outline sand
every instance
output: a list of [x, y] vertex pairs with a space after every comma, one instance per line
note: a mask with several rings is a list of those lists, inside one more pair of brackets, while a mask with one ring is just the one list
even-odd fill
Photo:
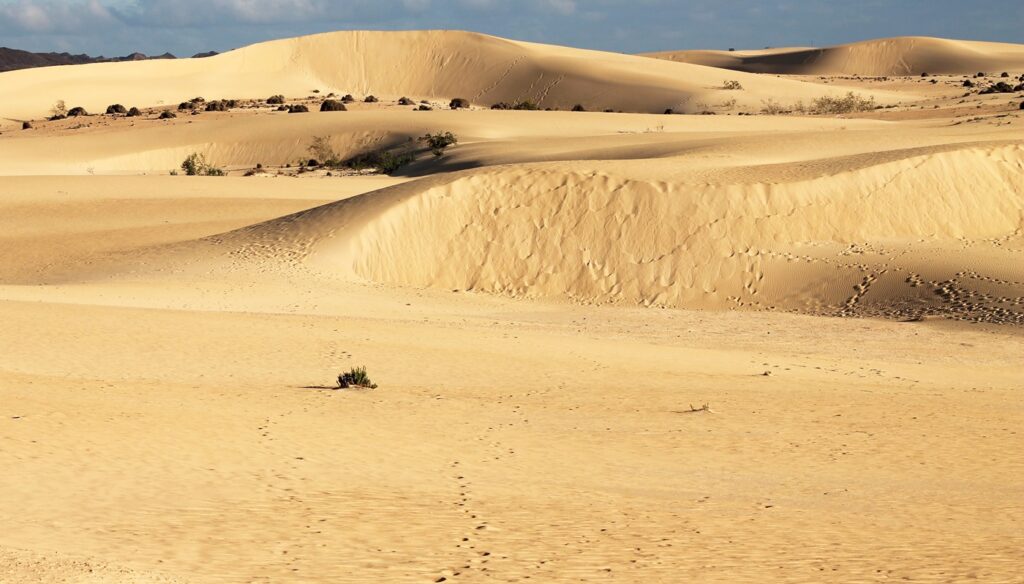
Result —
[[[494, 84], [487, 72], [431, 81], [373, 60], [417, 43], [471, 69], [521, 55], [527, 78], [508, 77], [483, 102], [529, 95], [527, 77], [581, 58], [592, 70], [568, 67], [555, 105], [593, 96], [580, 76], [613, 80], [602, 100], [643, 111], [663, 104], [663, 91], [718, 85], [738, 73], [622, 55], [599, 55], [462, 33], [345, 33], [270, 43], [195, 62], [119, 63], [1, 74], [0, 137], [0, 469], [0, 582], [146, 583], [325, 582], [734, 582], [1015, 581], [1020, 575], [1024, 502], [1022, 324], [1024, 320], [1024, 144], [1018, 96], [965, 94], [958, 77], [878, 81], [743, 76], [745, 103], [856, 92], [901, 105], [839, 116], [758, 115], [758, 105], [712, 103], [716, 116], [442, 109], [455, 92]], [[276, 87], [315, 106], [334, 72], [325, 47], [368, 56], [348, 85], [383, 97], [345, 112], [291, 115], [256, 106], [158, 121], [159, 99], [258, 97]], [[460, 137], [440, 158], [425, 153], [394, 176], [297, 170], [315, 136], [326, 136], [340, 157], [382, 147], [417, 148], [415, 137], [444, 130]], [[17, 115], [41, 116], [7, 81], [67, 95], [101, 73], [108, 82], [78, 99], [155, 106], [138, 119], [91, 116], [19, 127]], [[207, 63], [272, 62], [278, 51], [306, 64], [251, 77], [232, 95]], [[229, 171], [225, 178], [168, 175], [192, 151]], [[365, 365], [378, 389], [332, 390], [338, 372]], [[438, 107], [421, 113], [394, 103], [403, 94]], [[668, 71], [703, 74], [680, 81]]]
[[924, 74], [971, 75], [982, 73], [999, 75], [1003, 71], [1021, 73], [1024, 68], [1024, 45], [927, 37], [896, 37], [818, 48], [800, 47], [726, 51], [695, 50], [673, 51], [650, 53], [646, 56], [678, 62], [702, 65], [746, 72], [797, 75], [913, 76]]

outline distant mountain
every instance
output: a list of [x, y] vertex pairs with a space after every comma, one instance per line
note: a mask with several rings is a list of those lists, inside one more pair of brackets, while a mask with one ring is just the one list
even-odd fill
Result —
[[[68, 53], [36, 53], [4, 47], [0, 47], [0, 72], [39, 67], [109, 62], [137, 61], [159, 59], [177, 59], [175, 55], [168, 53], [152, 57], [138, 52], [126, 56], [107, 58], [102, 56], [94, 57], [84, 54], [75, 55]], [[203, 58], [218, 55], [215, 51], [195, 54], [192, 58]]]

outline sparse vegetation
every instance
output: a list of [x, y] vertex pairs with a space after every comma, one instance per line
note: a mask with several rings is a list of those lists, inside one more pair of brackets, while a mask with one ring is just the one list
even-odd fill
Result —
[[340, 101], [332, 99], [327, 99], [321, 104], [320, 111], [323, 112], [328, 112], [347, 111], [347, 107]]
[[762, 100], [762, 106], [761, 113], [767, 115], [779, 115], [785, 113], [785, 108], [774, 99], [770, 97]]
[[341, 165], [339, 157], [330, 144], [329, 137], [323, 136], [315, 136], [308, 150], [311, 155], [316, 159], [322, 162], [326, 166], [333, 167]]
[[114, 104], [106, 107], [106, 115], [127, 114], [128, 110], [121, 104]]
[[418, 139], [422, 142], [426, 143], [435, 157], [440, 157], [446, 148], [450, 146], [458, 143], [457, 137], [452, 132], [443, 132], [445, 133], [429, 134], [429, 133]]
[[383, 174], [392, 174], [402, 167], [414, 161], [416, 156], [410, 152], [401, 152], [397, 153], [386, 150], [379, 150], [359, 155], [348, 160], [343, 164], [354, 170], [378, 169], [376, 170]]
[[355, 98], [350, 94], [347, 94], [340, 99], [344, 103], [351, 103], [355, 102]]
[[398, 101], [398, 105], [406, 106], [410, 106], [415, 104], [414, 103], [410, 98], [405, 97], [401, 97]]
[[375, 103], [379, 102], [379, 99], [373, 95], [369, 95], [364, 98], [364, 102], [367, 103]]
[[982, 94], [1005, 93], [1013, 93], [1015, 88], [1009, 84], [1002, 81], [1000, 81], [983, 89], [978, 93]]
[[740, 82], [736, 80], [728, 80], [723, 83], [722, 89], [727, 90], [742, 90], [743, 88]]
[[432, 107], [426, 104], [420, 104], [417, 108], [418, 111], [432, 111], [433, 109]]
[[586, 111], [585, 107], [581, 104], [577, 104], [573, 106], [572, 111], [575, 112], [584, 112]]
[[58, 100], [51, 109], [51, 115], [50, 119], [63, 119], [67, 117], [67, 108], [65, 102], [62, 100]]
[[67, 113], [67, 117], [72, 117], [89, 116], [88, 112], [82, 107], [78, 106], [70, 109]]
[[232, 100], [218, 100], [212, 101], [206, 104], [205, 111], [210, 112], [225, 112], [238, 106], [237, 100], [230, 99]]
[[839, 97], [824, 96], [814, 99], [807, 111], [812, 114], [842, 114], [859, 112], [872, 110], [876, 108], [876, 103], [874, 97], [865, 98], [852, 92], [848, 92], [845, 96]]
[[27, 130], [32, 129], [32, 125], [29, 121], [24, 121], [22, 124], [22, 130]]
[[455, 98], [451, 100], [449, 105], [450, 109], [454, 110], [461, 109], [467, 109], [471, 107], [469, 100], [462, 98]]
[[225, 171], [210, 164], [206, 161], [205, 156], [199, 153], [193, 153], [186, 158], [182, 163], [180, 167], [183, 172], [188, 176], [225, 176]]
[[373, 382], [368, 376], [366, 367], [355, 367], [346, 372], [338, 375], [337, 382], [338, 389], [360, 388], [367, 389], [375, 389], [379, 386]]
[[158, 119], [172, 119], [177, 117], [177, 115], [173, 112], [169, 110], [164, 110], [158, 117]]
[[287, 110], [289, 114], [302, 113], [307, 113], [310, 111], [306, 105], [298, 104], [288, 106]]
[[269, 105], [281, 105], [285, 103], [285, 97], [279, 94], [278, 95], [274, 95], [268, 98], [265, 102]]

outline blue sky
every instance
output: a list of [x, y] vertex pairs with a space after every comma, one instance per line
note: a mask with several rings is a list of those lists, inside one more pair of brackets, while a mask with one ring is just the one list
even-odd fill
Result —
[[0, 0], [0, 45], [36, 51], [68, 51], [110, 56], [138, 51], [153, 54], [169, 51], [182, 57], [210, 49], [221, 51], [265, 40], [341, 29], [464, 29], [524, 40], [624, 52], [695, 48], [761, 48], [767, 46], [820, 46], [887, 36], [920, 35], [1023, 43], [1024, 39], [1024, 0], [776, 0], [768, 1], [710, 0], [357, 0]]

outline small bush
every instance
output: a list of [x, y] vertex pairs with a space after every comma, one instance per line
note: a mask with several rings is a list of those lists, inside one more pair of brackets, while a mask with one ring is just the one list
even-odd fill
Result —
[[279, 94], [278, 95], [274, 95], [268, 98], [265, 102], [269, 105], [281, 105], [285, 103], [285, 97]]
[[379, 386], [372, 382], [368, 376], [365, 367], [355, 367], [349, 371], [338, 375], [337, 381], [339, 389], [358, 388], [364, 388], [375, 389]]
[[226, 173], [221, 169], [213, 166], [208, 163], [203, 155], [198, 153], [193, 153], [187, 157], [180, 167], [183, 172], [188, 176], [225, 176]]
[[509, 110], [513, 109], [513, 105], [507, 102], [499, 102], [492, 105], [490, 109], [495, 110]]
[[308, 107], [304, 105], [300, 104], [292, 105], [287, 107], [290, 114], [301, 113], [308, 113], [309, 111]]
[[89, 116], [88, 112], [84, 108], [79, 106], [73, 108], [68, 111], [67, 116], [70, 117]]
[[1019, 107], [1020, 110], [1024, 110], [1024, 102], [1021, 102], [1020, 106]]
[[328, 112], [347, 111], [347, 107], [340, 101], [332, 99], [329, 99], [324, 101], [321, 105], [320, 110], [322, 112]]
[[289, 106], [285, 105], [282, 105], [277, 108], [276, 107], [276, 111], [281, 111], [286, 112], [290, 110]]
[[1001, 81], [984, 89], [979, 92], [981, 94], [1006, 93], [1010, 93], [1014, 92], [1014, 87], [1007, 83], [1002, 81]]
[[398, 101], [398, 105], [407, 106], [415, 105], [414, 104], [413, 100], [410, 99], [406, 97], [401, 97]]
[[188, 111], [193, 110], [195, 106], [192, 102], [185, 101], [180, 103], [177, 107], [178, 111]]
[[722, 89], [727, 90], [742, 90], [743, 88], [740, 82], [735, 80], [728, 80], [723, 83]]
[[173, 112], [169, 110], [164, 110], [158, 117], [158, 119], [172, 119], [177, 117], [177, 115]]
[[529, 100], [525, 100], [516, 103], [512, 109], [517, 110], [521, 110], [536, 111], [541, 109], [539, 105]]
[[344, 103], [351, 103], [355, 102], [355, 98], [350, 94], [347, 94], [340, 99]]
[[586, 110], [584, 106], [580, 104], [577, 104], [573, 106], [572, 111], [575, 112], [585, 112]]
[[762, 106], [761, 113], [768, 115], [779, 115], [785, 112], [785, 108], [775, 100], [772, 98], [767, 98], [762, 101]]
[[852, 92], [848, 92], [845, 96], [839, 97], [824, 96], [814, 100], [808, 110], [812, 114], [842, 114], [866, 111], [875, 109], [876, 105], [874, 97], [865, 98]]
[[126, 114], [127, 117], [137, 117], [141, 116], [141, 111], [136, 107], [131, 107]]
[[372, 95], [368, 95], [368, 96], [364, 98], [364, 102], [367, 103], [375, 103], [379, 102], [379, 99]]
[[414, 161], [415, 157], [411, 152], [394, 153], [386, 150], [381, 150], [360, 155], [352, 158], [346, 161], [345, 165], [355, 170], [364, 170], [373, 168], [384, 174], [391, 174], [406, 165]]
[[418, 111], [431, 111], [434, 109], [430, 106], [425, 104], [420, 104], [417, 108]]
[[225, 112], [233, 108], [237, 107], [237, 100], [216, 100], [218, 101], [213, 101], [206, 104], [205, 111], [210, 112]]
[[965, 79], [962, 84], [964, 88], [965, 87], [966, 87], [970, 88], [975, 86], [974, 82], [969, 79]]
[[451, 132], [434, 134], [427, 134], [420, 138], [418, 141], [425, 142], [435, 156], [441, 156], [445, 148], [458, 143], [457, 137]]
[[114, 104], [106, 107], [106, 115], [127, 114], [128, 110], [123, 105], [119, 104]]
[[32, 125], [30, 122], [26, 121], [22, 123], [22, 130], [27, 130], [32, 129]]
[[1001, 78], [1007, 78], [1009, 77], [1009, 73], [1007, 72], [1002, 72], [1000, 75]]
[[462, 98], [455, 98], [451, 100], [449, 105], [450, 109], [454, 110], [461, 109], [466, 109], [471, 107], [469, 100]]
[[63, 100], [58, 100], [51, 109], [51, 119], [63, 119], [67, 117], [67, 108]]
[[328, 137], [321, 136], [314, 137], [311, 145], [308, 150], [311, 155], [316, 159], [320, 161], [326, 166], [332, 167], [340, 165], [339, 157], [331, 145]]

